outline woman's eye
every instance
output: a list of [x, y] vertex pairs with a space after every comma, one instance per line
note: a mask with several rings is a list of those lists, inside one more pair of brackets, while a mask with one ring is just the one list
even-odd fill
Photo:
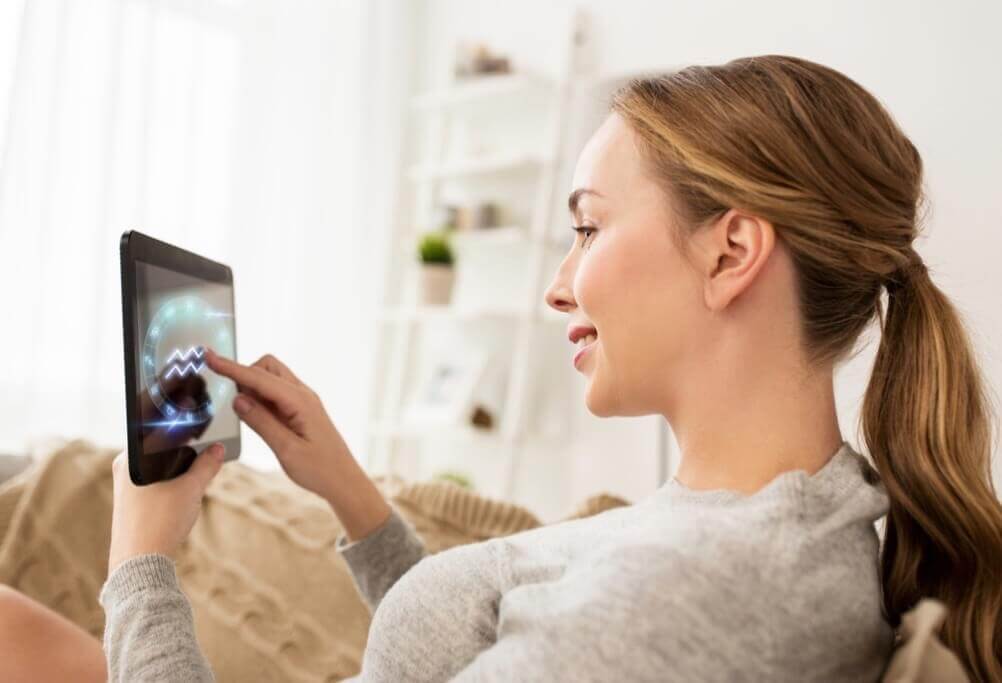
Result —
[[584, 234], [584, 239], [581, 244], [584, 244], [589, 236], [597, 230], [593, 227], [587, 226], [574, 226], [573, 229], [580, 234]]

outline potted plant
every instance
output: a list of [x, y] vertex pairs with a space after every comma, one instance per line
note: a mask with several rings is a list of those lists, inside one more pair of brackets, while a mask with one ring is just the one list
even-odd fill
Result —
[[432, 477], [433, 480], [450, 482], [456, 485], [469, 490], [474, 490], [474, 486], [470, 477], [464, 473], [454, 470], [447, 469], [439, 472]]
[[419, 256], [421, 261], [420, 282], [421, 299], [424, 304], [442, 305], [450, 302], [454, 279], [453, 254], [445, 232], [444, 231], [426, 233], [419, 242]]

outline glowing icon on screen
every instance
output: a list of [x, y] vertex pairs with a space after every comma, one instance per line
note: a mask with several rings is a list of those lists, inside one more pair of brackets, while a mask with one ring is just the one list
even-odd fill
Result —
[[164, 378], [168, 379], [175, 374], [180, 377], [184, 377], [190, 374], [197, 374], [205, 367], [205, 363], [201, 360], [204, 356], [204, 349], [199, 346], [193, 346], [183, 353], [180, 349], [174, 349], [166, 361], [166, 365], [169, 366]]

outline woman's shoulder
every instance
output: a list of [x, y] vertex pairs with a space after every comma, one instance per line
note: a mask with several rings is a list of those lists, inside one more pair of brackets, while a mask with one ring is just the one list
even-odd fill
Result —
[[615, 561], [622, 582], [636, 587], [643, 594], [631, 596], [630, 620], [655, 619], [658, 629], [672, 630], [675, 618], [702, 632], [700, 636], [689, 630], [687, 637], [704, 637], [707, 643], [742, 642], [741, 653], [755, 650], [761, 664], [781, 679], [797, 671], [805, 674], [803, 680], [876, 680], [893, 644], [893, 631], [882, 616], [876, 533], [864, 514], [846, 528], [833, 523], [833, 518], [800, 517], [778, 521], [753, 513], [742, 517], [737, 507], [729, 517], [704, 518], [699, 525], [688, 525], [683, 532], [622, 547]]
[[684, 586], [695, 594], [720, 595], [768, 613], [773, 602], [809, 610], [831, 598], [830, 610], [871, 612], [880, 601], [878, 566], [879, 541], [874, 522], [887, 512], [887, 496], [876, 474], [856, 451], [845, 447], [822, 469], [810, 476], [803, 470], [786, 472], [754, 495], [715, 497], [709, 505], [706, 497], [652, 500], [645, 503], [648, 521], [627, 533], [614, 561], [636, 581], [656, 585]]
[[822, 468], [811, 474], [802, 469], [789, 470], [782, 473], [756, 492], [747, 494], [724, 490], [706, 491], [692, 491], [672, 479], [646, 502], [654, 505], [671, 508], [674, 516], [704, 519], [722, 533], [772, 537], [773, 541], [782, 542], [801, 535], [826, 536], [848, 528], [866, 528], [888, 513], [889, 499], [878, 473], [867, 460], [846, 441], [842, 446]]

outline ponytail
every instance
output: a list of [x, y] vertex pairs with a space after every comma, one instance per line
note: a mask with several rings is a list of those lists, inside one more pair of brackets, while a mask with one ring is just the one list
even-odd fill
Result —
[[890, 500], [880, 561], [885, 612], [893, 626], [922, 597], [938, 598], [948, 608], [940, 639], [962, 660], [973, 682], [1002, 682], [1002, 508], [991, 479], [992, 412], [967, 334], [955, 307], [934, 284], [921, 261], [913, 254], [907, 266], [887, 284], [888, 302], [886, 321], [881, 314], [882, 336], [860, 416], [864, 437]]

